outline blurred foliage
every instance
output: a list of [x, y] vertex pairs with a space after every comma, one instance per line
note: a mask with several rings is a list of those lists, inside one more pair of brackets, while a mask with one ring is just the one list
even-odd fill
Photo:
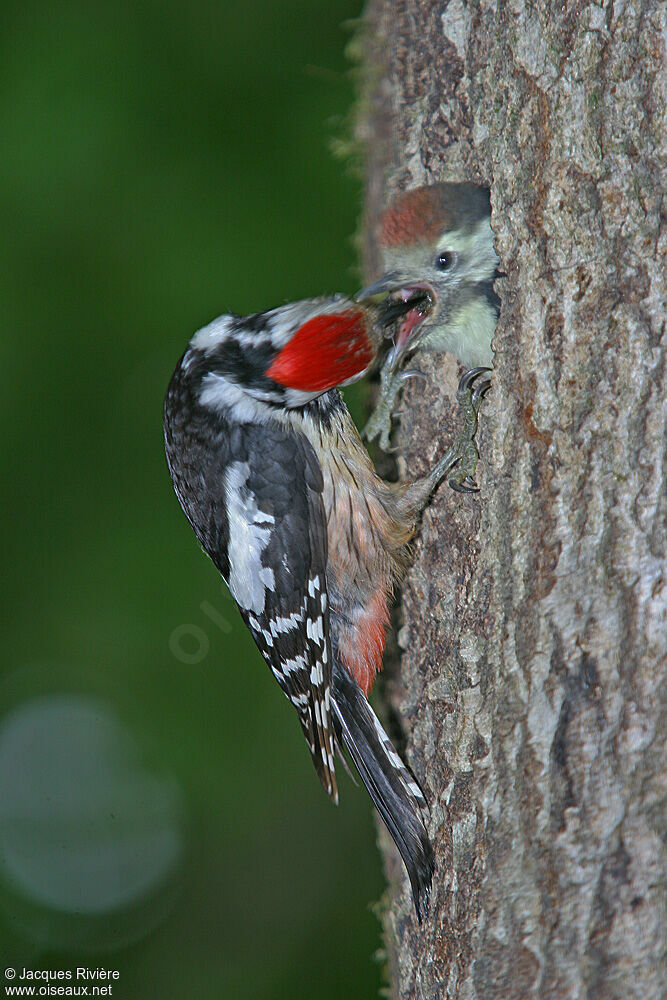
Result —
[[[360, 186], [328, 152], [354, 99], [344, 59], [345, 21], [360, 14], [359, 0], [206, 0], [99, 4], [65, 0], [57, 4], [9, 0], [3, 3], [0, 70], [0, 204], [6, 253], [0, 275], [2, 330], [0, 349], [5, 624], [0, 641], [0, 753], [6, 782], [22, 783], [21, 816], [2, 814], [5, 835], [25, 823], [21, 877], [0, 853], [0, 956], [4, 966], [48, 968], [102, 965], [120, 970], [115, 997], [351, 998], [376, 996], [382, 973], [371, 957], [379, 943], [379, 927], [367, 904], [383, 891], [371, 811], [366, 795], [343, 777], [341, 807], [332, 807], [317, 782], [296, 718], [258, 655], [214, 569], [201, 553], [171, 490], [162, 451], [161, 406], [169, 375], [193, 331], [223, 311], [249, 312], [308, 295], [355, 290], [357, 279], [351, 240], [359, 210]], [[157, 837], [166, 815], [185, 847], [159, 920], [153, 910], [143, 936], [128, 944], [121, 904], [82, 950], [53, 902], [47, 915], [29, 895], [57, 840], [71, 867], [79, 850], [96, 865], [117, 815], [108, 803], [117, 799], [125, 833], [108, 866], [132, 848], [131, 823]], [[84, 713], [73, 738], [55, 740], [64, 694]], [[89, 762], [83, 781], [70, 759], [74, 745]], [[58, 823], [47, 786], [58, 783]], [[22, 739], [33, 750], [11, 766]], [[46, 697], [45, 711], [18, 711]], [[159, 812], [150, 820], [153, 799], [162, 788]]]

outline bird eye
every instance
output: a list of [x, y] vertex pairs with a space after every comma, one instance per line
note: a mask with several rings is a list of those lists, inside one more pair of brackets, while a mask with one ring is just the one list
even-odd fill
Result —
[[444, 251], [439, 253], [435, 261], [435, 266], [438, 270], [445, 271], [451, 268], [455, 261], [455, 254], [450, 251]]

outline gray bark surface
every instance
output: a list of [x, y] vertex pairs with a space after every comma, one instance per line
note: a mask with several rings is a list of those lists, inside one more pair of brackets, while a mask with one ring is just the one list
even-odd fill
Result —
[[[665, 662], [667, 655], [665, 528], [665, 431], [664, 236], [659, 229], [665, 102], [663, 70], [665, 7], [654, 0], [627, 2], [440, 2], [371, 0], [367, 20], [364, 137], [367, 147], [365, 278], [377, 277], [376, 223], [381, 209], [397, 191], [439, 180], [475, 180], [490, 186], [497, 248], [505, 275], [496, 285], [503, 305], [495, 340], [495, 382], [483, 405], [477, 497], [462, 497], [443, 487], [428, 510], [402, 594], [399, 672], [389, 670], [383, 696], [402, 722], [408, 758], [428, 793], [437, 864], [430, 916], [418, 927], [404, 875], [388, 837], [380, 836], [391, 888], [383, 916], [393, 995], [402, 998], [657, 1000], [665, 995]], [[402, 474], [421, 474], [456, 434], [456, 363], [445, 355], [419, 359], [428, 382], [408, 382], [397, 439]]]

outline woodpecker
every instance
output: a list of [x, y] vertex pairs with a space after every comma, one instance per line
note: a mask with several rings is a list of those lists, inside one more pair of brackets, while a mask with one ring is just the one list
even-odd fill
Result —
[[434, 864], [432, 847], [425, 828], [426, 801], [417, 781], [397, 753], [366, 699], [382, 660], [391, 591], [408, 560], [408, 547], [424, 505], [457, 456], [446, 452], [426, 477], [407, 483], [388, 483], [379, 478], [336, 386], [362, 377], [374, 360], [379, 342], [372, 309], [339, 296], [301, 301], [250, 316], [223, 315], [195, 334], [175, 369], [166, 394], [164, 416], [166, 456], [175, 492], [196, 536], [224, 578], [259, 649], [282, 690], [296, 710], [319, 778], [329, 795], [338, 802], [335, 756], [346, 749], [405, 862], [419, 921], [427, 907]]
[[[379, 243], [385, 272], [381, 278], [358, 293], [357, 299], [363, 303], [384, 302], [384, 315], [378, 319], [394, 339], [381, 371], [379, 402], [363, 432], [368, 441], [378, 437], [382, 448], [389, 450], [392, 413], [399, 392], [406, 377], [416, 373], [399, 370], [401, 363], [412, 351], [450, 351], [467, 368], [491, 366], [493, 358], [491, 343], [499, 313], [499, 300], [493, 289], [499, 261], [494, 249], [489, 193], [486, 189], [471, 183], [439, 183], [399, 194], [381, 217]], [[460, 463], [459, 487], [471, 484], [477, 452], [467, 447], [467, 461]], [[470, 399], [459, 399], [466, 411], [473, 404]]]

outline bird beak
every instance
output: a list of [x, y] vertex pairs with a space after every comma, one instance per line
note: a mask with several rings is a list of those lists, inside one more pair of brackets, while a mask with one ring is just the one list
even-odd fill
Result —
[[375, 307], [376, 323], [386, 336], [392, 338], [394, 344], [387, 354], [385, 363], [390, 370], [394, 370], [403, 358], [415, 345], [417, 334], [436, 304], [436, 296], [431, 286], [413, 279], [396, 271], [388, 272], [375, 282], [362, 289], [355, 297], [356, 301]]
[[385, 299], [390, 293], [402, 287], [401, 277], [397, 271], [385, 273], [380, 279], [360, 290], [355, 296], [356, 301], [378, 303]]

